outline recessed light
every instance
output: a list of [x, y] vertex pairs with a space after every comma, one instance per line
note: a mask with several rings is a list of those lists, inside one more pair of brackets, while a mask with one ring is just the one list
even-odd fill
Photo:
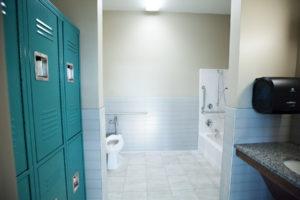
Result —
[[146, 5], [145, 10], [151, 12], [158, 12], [161, 7], [162, 0], [146, 0]]

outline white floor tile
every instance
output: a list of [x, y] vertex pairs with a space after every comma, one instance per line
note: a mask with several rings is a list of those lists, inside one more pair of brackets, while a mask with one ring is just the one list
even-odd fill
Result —
[[192, 164], [196, 164], [197, 162], [197, 161], [194, 156], [190, 155], [181, 155], [183, 156], [178, 156], [178, 159], [180, 163], [185, 164], [187, 163]]
[[175, 200], [199, 200], [197, 196], [197, 195], [194, 190], [182, 190], [180, 191], [171, 191], [173, 192], [173, 196]]
[[200, 200], [219, 200], [219, 189], [217, 188], [207, 188], [205, 189], [201, 189], [195, 190], [195, 191], [197, 195]]
[[138, 156], [136, 157], [131, 157], [129, 160], [129, 164], [131, 165], [146, 164], [145, 156]]
[[147, 166], [147, 168], [146, 172], [147, 178], [155, 178], [166, 177], [166, 171], [163, 167], [159, 167]]
[[127, 172], [126, 176], [129, 177], [142, 177], [146, 178], [146, 165], [128, 165]]
[[121, 167], [115, 170], [108, 170], [107, 172], [107, 176], [110, 177], [125, 177], [127, 173], [127, 166], [123, 166], [125, 167]]
[[107, 196], [108, 200], [122, 200], [122, 193], [114, 192], [108, 192]]
[[107, 188], [108, 192], [114, 192], [119, 193], [123, 192], [124, 184], [125, 182], [125, 178], [123, 177], [108, 177], [107, 180]]
[[170, 191], [170, 188], [169, 183], [167, 177], [163, 177], [159, 178], [148, 178], [147, 181], [147, 191], [150, 192], [157, 192]]
[[173, 165], [179, 164], [179, 162], [177, 156], [162, 156], [162, 162], [164, 165], [168, 165], [175, 164]]
[[168, 178], [171, 190], [172, 190], [172, 192], [175, 190], [192, 190], [193, 188], [192, 184], [189, 181], [186, 176], [169, 176]]
[[125, 181], [124, 190], [124, 192], [146, 192], [147, 190], [147, 185], [146, 178], [136, 177], [127, 177]]
[[182, 176], [186, 174], [182, 166], [178, 164], [168, 164], [170, 165], [165, 165], [166, 172], [168, 176]]
[[191, 200], [217, 200], [219, 197], [219, 185], [220, 175], [217, 170], [211, 167], [201, 154], [195, 151], [177, 151], [173, 152], [168, 152], [124, 153], [121, 154], [121, 165], [119, 169], [107, 172], [108, 176], [107, 185], [108, 183], [108, 200]]
[[161, 167], [163, 164], [162, 159], [160, 155], [146, 155], [145, 160], [146, 158], [146, 165], [151, 166], [157, 167]]
[[205, 175], [188, 175], [187, 177], [189, 182], [193, 187], [194, 189], [211, 188], [215, 187], [215, 185], [210, 178]]
[[124, 192], [123, 195], [123, 199], [121, 200], [147, 200], [147, 193], [145, 192]]
[[174, 200], [174, 198], [171, 191], [165, 191], [163, 192], [148, 192], [148, 196], [147, 200]]
[[216, 175], [211, 175], [209, 176], [208, 176], [211, 181], [213, 182], [216, 187], [220, 187], [220, 183], [221, 179], [220, 181], [220, 176]]

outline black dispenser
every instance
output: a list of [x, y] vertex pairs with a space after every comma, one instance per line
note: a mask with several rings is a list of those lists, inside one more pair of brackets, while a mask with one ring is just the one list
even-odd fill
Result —
[[293, 114], [300, 113], [300, 78], [290, 78], [268, 77], [264, 77], [260, 78], [257, 78], [254, 83], [253, 90], [253, 94], [252, 101], [253, 107], [257, 112], [267, 114]]

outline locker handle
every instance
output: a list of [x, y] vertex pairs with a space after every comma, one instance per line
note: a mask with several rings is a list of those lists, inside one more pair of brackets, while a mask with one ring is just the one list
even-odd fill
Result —
[[72, 63], [68, 63], [66, 64], [67, 68], [67, 81], [73, 83], [74, 81], [74, 65]]
[[35, 51], [34, 53], [35, 69], [35, 74], [36, 80], [43, 81], [48, 81], [49, 79], [48, 62], [48, 56], [39, 52]]
[[79, 173], [77, 170], [76, 172], [73, 176], [72, 179], [73, 191], [74, 195], [79, 187]]

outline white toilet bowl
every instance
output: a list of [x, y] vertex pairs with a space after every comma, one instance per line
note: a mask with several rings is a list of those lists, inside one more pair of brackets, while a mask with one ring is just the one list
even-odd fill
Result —
[[124, 141], [122, 135], [118, 134], [119, 135], [110, 135], [110, 136], [106, 138], [106, 147], [108, 155], [108, 161], [107, 166], [108, 170], [114, 170], [118, 168], [120, 164], [119, 159], [119, 153], [122, 149], [124, 145]]

